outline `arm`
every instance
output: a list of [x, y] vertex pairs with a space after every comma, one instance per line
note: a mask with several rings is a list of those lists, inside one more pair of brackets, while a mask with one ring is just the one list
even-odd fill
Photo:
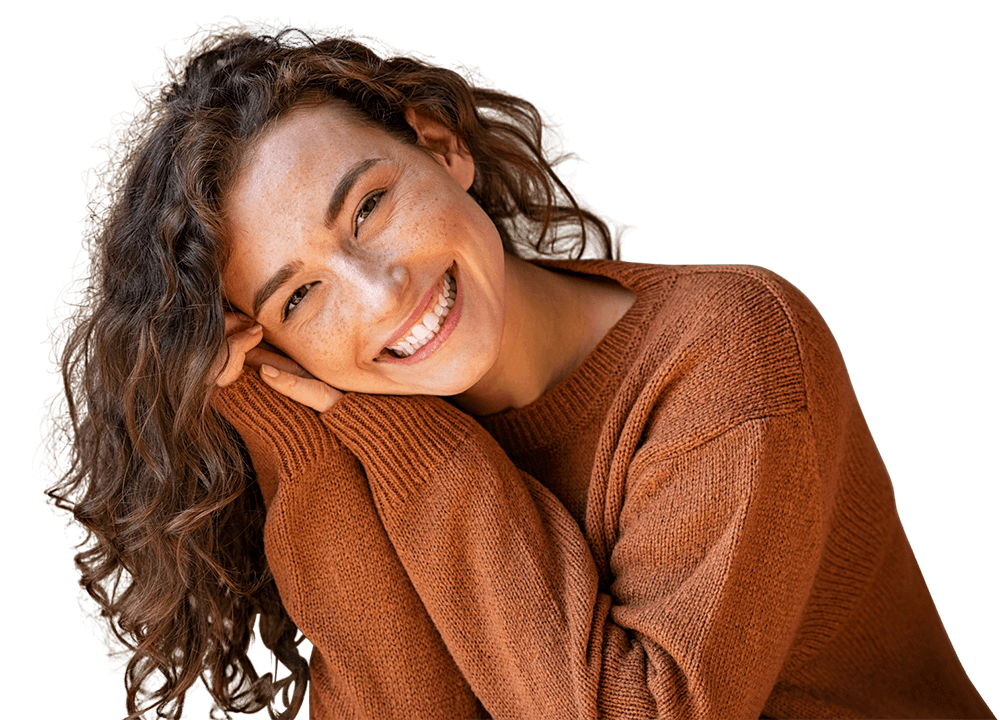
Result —
[[[809, 424], [804, 411], [745, 421], [685, 453], [672, 453], [651, 436], [633, 458], [611, 563], [612, 585], [603, 588], [585, 537], [568, 512], [541, 484], [518, 470], [479, 424], [439, 399], [349, 395], [322, 418], [361, 461], [367, 473], [378, 512], [407, 573], [457, 664], [493, 717], [549, 718], [759, 716], [790, 647], [818, 559], [818, 498], [814, 498]], [[738, 478], [731, 491], [717, 492], [712, 477]]]
[[287, 611], [315, 647], [311, 665], [311, 714], [315, 717], [444, 718], [484, 716], [484, 712], [452, 660], [403, 569], [375, 511], [367, 481], [357, 461], [320, 422], [315, 412], [269, 390], [252, 372], [245, 375], [219, 393], [215, 405], [245, 440], [269, 507], [265, 533], [266, 556]]

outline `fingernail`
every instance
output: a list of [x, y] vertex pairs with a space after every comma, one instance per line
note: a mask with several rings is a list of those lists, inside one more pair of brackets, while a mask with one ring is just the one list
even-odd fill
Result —
[[261, 373], [269, 377], [276, 378], [278, 377], [279, 373], [277, 369], [271, 366], [266, 364], [261, 364]]
[[262, 331], [262, 326], [259, 324], [255, 324], [249, 328], [248, 332], [252, 334], [256, 334]]

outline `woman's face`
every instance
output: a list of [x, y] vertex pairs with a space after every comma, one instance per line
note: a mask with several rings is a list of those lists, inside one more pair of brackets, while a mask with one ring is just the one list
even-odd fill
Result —
[[[467, 153], [449, 153], [440, 139], [445, 130], [435, 123], [416, 127], [422, 142], [441, 151], [432, 153], [364, 124], [335, 104], [297, 110], [262, 137], [224, 206], [233, 248], [222, 280], [227, 301], [262, 324], [265, 338], [316, 377], [341, 390], [371, 393], [454, 395], [469, 389], [495, 362], [500, 346], [504, 316], [504, 265], [501, 241], [491, 220], [466, 191], [473, 170]], [[457, 293], [453, 304], [438, 302], [443, 288], [449, 284]]]

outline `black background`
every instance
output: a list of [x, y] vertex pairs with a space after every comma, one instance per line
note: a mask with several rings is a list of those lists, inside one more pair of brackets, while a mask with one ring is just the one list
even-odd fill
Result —
[[[399, 46], [477, 65], [503, 89], [525, 96], [562, 120], [570, 145], [592, 164], [580, 171], [576, 183], [594, 206], [637, 228], [623, 248], [626, 260], [662, 263], [754, 263], [774, 270], [802, 289], [822, 312], [839, 342], [868, 423], [894, 482], [899, 514], [951, 638], [973, 681], [985, 692], [987, 641], [994, 638], [985, 578], [995, 544], [987, 530], [987, 484], [997, 474], [983, 469], [985, 434], [976, 411], [993, 385], [979, 347], [984, 322], [976, 287], [985, 270], [961, 254], [959, 226], [947, 217], [949, 190], [931, 120], [924, 111], [928, 93], [944, 92], [917, 59], [902, 62], [874, 37], [817, 48], [813, 37], [774, 43], [716, 34], [714, 25], [635, 31], [644, 23], [603, 18], [551, 21], [534, 30], [525, 22], [490, 21], [488, 30], [449, 23], [390, 22], [332, 15], [291, 18], [294, 23], [347, 24]], [[65, 59], [58, 74], [29, 86], [53, 115], [27, 119], [26, 133], [46, 129], [53, 153], [34, 165], [44, 171], [34, 183], [40, 238], [26, 242], [41, 262], [42, 308], [28, 303], [33, 338], [45, 341], [44, 321], [78, 248], [84, 204], [80, 172], [104, 158], [89, 146], [108, 133], [110, 116], [135, 104], [130, 81], [146, 83], [162, 61], [158, 45], [193, 32], [197, 23], [169, 18], [139, 25], [113, 18], [88, 17], [66, 24], [52, 47]], [[87, 634], [75, 602], [75, 574], [59, 522], [39, 502], [33, 511], [41, 544], [33, 574], [52, 581], [36, 605], [43, 634], [33, 659], [62, 689], [38, 698], [71, 709], [101, 709], [103, 717], [116, 717], [124, 702], [120, 676], [109, 677], [99, 643]], [[55, 390], [54, 380], [43, 376], [39, 400]], [[201, 717], [200, 705], [190, 705], [190, 717]], [[48, 368], [47, 346], [37, 350]]]

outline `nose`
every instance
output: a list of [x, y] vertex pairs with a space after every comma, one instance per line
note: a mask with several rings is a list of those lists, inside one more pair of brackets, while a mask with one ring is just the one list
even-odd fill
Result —
[[352, 254], [347, 261], [350, 270], [349, 274], [353, 279], [355, 297], [370, 311], [372, 321], [377, 322], [386, 317], [394, 318], [398, 315], [405, 300], [410, 283], [410, 273], [406, 265], [391, 258], [377, 257], [360, 254]]

